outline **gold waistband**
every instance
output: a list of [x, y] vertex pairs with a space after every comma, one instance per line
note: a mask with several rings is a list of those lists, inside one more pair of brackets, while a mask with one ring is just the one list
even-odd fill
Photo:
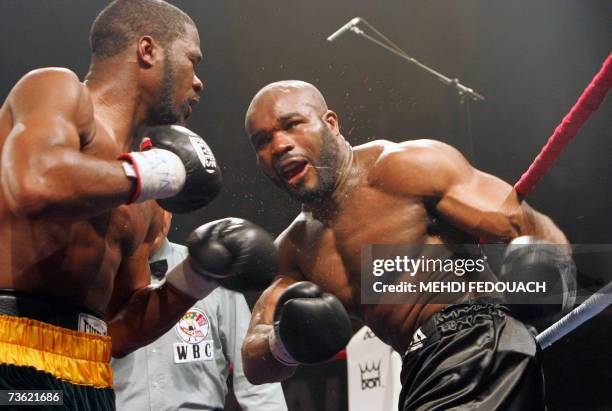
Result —
[[31, 366], [38, 370], [51, 374], [60, 379], [76, 384], [93, 386], [99, 388], [112, 386], [112, 372], [109, 365], [111, 353], [111, 342], [110, 337], [90, 334], [63, 328], [26, 318], [0, 315], [0, 363], [10, 364], [18, 366]]

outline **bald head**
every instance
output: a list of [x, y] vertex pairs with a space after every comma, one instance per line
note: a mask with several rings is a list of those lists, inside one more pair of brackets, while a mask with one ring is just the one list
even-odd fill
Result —
[[257, 92], [250, 104], [246, 114], [245, 125], [248, 130], [249, 120], [253, 115], [259, 115], [266, 111], [273, 110], [280, 104], [284, 104], [287, 108], [294, 107], [299, 113], [303, 110], [314, 113], [321, 117], [328, 109], [327, 104], [321, 92], [312, 84], [298, 80], [285, 80], [272, 83], [267, 85]]
[[252, 100], [245, 117], [245, 128], [251, 144], [255, 150], [259, 164], [266, 175], [280, 187], [301, 202], [315, 201], [329, 195], [334, 189], [341, 152], [340, 144], [344, 137], [340, 135], [337, 115], [329, 109], [320, 91], [314, 85], [301, 81], [290, 80], [272, 83], [261, 89]]

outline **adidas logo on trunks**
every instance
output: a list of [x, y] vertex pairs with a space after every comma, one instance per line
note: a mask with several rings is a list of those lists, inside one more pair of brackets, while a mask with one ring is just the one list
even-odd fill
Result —
[[427, 337], [421, 329], [421, 327], [414, 332], [412, 340], [406, 352], [411, 352], [416, 350], [422, 347], [423, 346], [423, 342]]

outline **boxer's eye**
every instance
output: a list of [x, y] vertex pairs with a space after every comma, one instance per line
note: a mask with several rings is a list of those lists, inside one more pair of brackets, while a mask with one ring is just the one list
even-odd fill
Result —
[[201, 61], [201, 56], [193, 54], [189, 54], [188, 57], [194, 69], [195, 70]]
[[302, 121], [295, 120], [293, 121], [291, 121], [286, 124], [286, 129], [292, 129], [302, 123], [300, 122]]
[[258, 150], [263, 148], [264, 147], [269, 143], [270, 139], [269, 135], [258, 135], [253, 139], [253, 143], [254, 147]]

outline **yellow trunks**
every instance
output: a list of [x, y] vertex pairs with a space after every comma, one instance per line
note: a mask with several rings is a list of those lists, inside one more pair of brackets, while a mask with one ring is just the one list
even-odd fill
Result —
[[112, 384], [112, 372], [109, 364], [111, 355], [111, 342], [110, 337], [85, 333], [59, 327], [35, 320], [26, 318], [0, 315], [0, 363], [11, 364], [17, 366], [30, 366], [40, 371], [48, 373], [60, 379], [75, 384], [92, 386], [98, 388], [110, 388]]

